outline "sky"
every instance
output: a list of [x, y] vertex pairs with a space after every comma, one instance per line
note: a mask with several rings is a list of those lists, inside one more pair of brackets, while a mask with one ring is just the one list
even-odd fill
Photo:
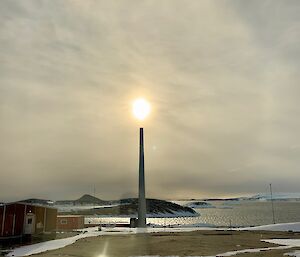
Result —
[[[0, 8], [0, 201], [13, 201], [32, 197], [57, 200], [78, 198], [85, 193], [93, 194], [95, 186], [97, 198], [116, 199], [136, 196], [138, 185], [138, 132], [141, 125], [145, 130], [145, 164], [147, 197], [167, 199], [182, 198], [224, 197], [265, 193], [272, 182], [274, 192], [299, 192], [300, 168], [300, 107], [299, 103], [300, 91], [300, 2], [296, 0], [255, 0], [251, 1], [233, 0], [224, 1], [202, 0], [123, 0], [117, 1], [1, 0]], [[152, 112], [142, 125], [134, 119], [131, 110], [132, 100], [144, 96], [151, 104]]]

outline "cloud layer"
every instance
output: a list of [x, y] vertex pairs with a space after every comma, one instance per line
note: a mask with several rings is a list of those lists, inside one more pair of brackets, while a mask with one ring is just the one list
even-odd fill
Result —
[[95, 184], [98, 197], [109, 199], [136, 195], [137, 190], [138, 154], [138, 125], [131, 116], [130, 103], [136, 97], [143, 95], [152, 102], [153, 113], [145, 125], [147, 193], [149, 197], [182, 197], [222, 196], [263, 192], [267, 189], [268, 183], [272, 182], [276, 191], [293, 192], [298, 191], [300, 143], [299, 71], [300, 49], [300, 1], [228, 1], [224, 2], [207, 0], [133, 1], [23, 1], [7, 0], [0, 3], [0, 176], [0, 200], [8, 201], [31, 197], [58, 199], [65, 198], [75, 198], [84, 193], [91, 193]]

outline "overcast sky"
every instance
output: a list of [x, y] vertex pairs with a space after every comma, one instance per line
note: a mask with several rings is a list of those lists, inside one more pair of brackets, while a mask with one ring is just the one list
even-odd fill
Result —
[[275, 192], [299, 192], [300, 170], [300, 81], [299, 77], [300, 59], [300, 0], [267, 1], [157, 0], [83, 1], [37, 0], [33, 1], [1, 0], [0, 7], [0, 201], [10, 201], [33, 197], [51, 199], [75, 199], [86, 193], [93, 193], [94, 184], [98, 198], [113, 199], [137, 195], [138, 176], [138, 124], [131, 115], [131, 101], [141, 95], [151, 102], [153, 112], [145, 124], [145, 151], [146, 187], [147, 197], [171, 198], [210, 197], [265, 193], [272, 182]]

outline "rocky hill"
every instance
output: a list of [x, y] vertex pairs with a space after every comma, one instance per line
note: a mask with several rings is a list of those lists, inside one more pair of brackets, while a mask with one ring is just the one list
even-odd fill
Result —
[[106, 201], [90, 195], [88, 194], [86, 194], [84, 195], [78, 199], [74, 200], [60, 200], [55, 202], [55, 205], [94, 205], [105, 205], [111, 203], [108, 201]]
[[[90, 208], [91, 209], [74, 209], [70, 212], [71, 211], [64, 211], [60, 213], [71, 214], [91, 215], [95, 214], [99, 215], [120, 216], [118, 215], [127, 216], [136, 216], [138, 209], [138, 198], [129, 198], [127, 199], [122, 199], [119, 201], [114, 201], [114, 204], [110, 206]], [[147, 215], [153, 217], [164, 217], [187, 216], [198, 216], [199, 214], [191, 208], [183, 206], [170, 202], [162, 200], [154, 199], [146, 199], [147, 211]]]

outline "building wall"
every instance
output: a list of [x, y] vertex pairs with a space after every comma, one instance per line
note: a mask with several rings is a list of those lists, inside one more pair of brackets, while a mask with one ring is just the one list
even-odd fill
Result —
[[[56, 230], [56, 224], [57, 210], [55, 209], [19, 203], [15, 203], [11, 204], [8, 204], [4, 206], [0, 206], [0, 237], [18, 236], [23, 234], [24, 224], [25, 218], [25, 214], [30, 213], [35, 214], [35, 234], [46, 232], [52, 232]], [[2, 226], [3, 220], [5, 214], [4, 226]]]
[[1, 238], [2, 228], [2, 222], [3, 218], [4, 206], [0, 206], [0, 236]]
[[76, 229], [80, 229], [84, 228], [84, 216], [80, 216], [76, 215], [72, 216], [72, 215], [65, 216], [61, 215], [63, 216], [57, 216], [57, 230], [62, 231], [66, 231]]
[[[20, 206], [16, 204], [10, 204], [12, 205], [7, 205], [3, 206], [1, 213], [1, 223], [2, 223], [0, 232], [0, 236], [7, 237], [17, 235], [21, 233], [22, 233], [23, 229], [24, 213], [24, 206]], [[3, 217], [5, 218], [3, 221]]]
[[44, 232], [45, 220], [45, 214], [46, 208], [38, 206], [35, 206], [33, 213], [35, 213], [36, 217], [35, 229], [35, 233], [39, 234]]
[[57, 209], [55, 209], [47, 208], [46, 211], [46, 222], [45, 226], [46, 224], [45, 231], [48, 232], [52, 232], [56, 231], [57, 221]]
[[23, 232], [24, 216], [25, 210], [25, 206], [20, 204], [16, 204], [15, 206], [16, 210], [15, 220], [15, 224], [14, 235], [21, 235]]

